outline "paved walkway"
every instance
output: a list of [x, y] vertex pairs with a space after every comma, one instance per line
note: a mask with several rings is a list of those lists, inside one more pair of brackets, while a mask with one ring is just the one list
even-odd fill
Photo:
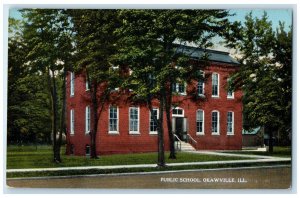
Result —
[[[235, 164], [255, 163], [276, 162], [284, 162], [291, 161], [291, 158], [279, 157], [267, 156], [255, 155], [239, 154], [227, 153], [211, 151], [188, 151], [188, 152], [200, 154], [212, 155], [238, 157], [253, 158], [255, 159], [236, 160], [216, 161], [196, 162], [174, 163], [168, 163], [167, 166], [174, 167], [179, 166], [198, 165], [202, 165]], [[110, 169], [133, 168], [153, 168], [157, 166], [157, 164], [137, 164], [135, 165], [122, 165], [100, 166], [90, 166], [72, 167], [68, 167], [46, 168], [41, 168], [19, 169], [10, 169], [6, 170], [7, 173], [22, 172], [35, 172], [50, 171], [73, 170], [80, 170], [97, 169], [101, 170], [106, 169]]]

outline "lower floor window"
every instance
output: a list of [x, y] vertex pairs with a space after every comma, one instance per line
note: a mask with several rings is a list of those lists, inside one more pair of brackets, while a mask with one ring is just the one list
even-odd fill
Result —
[[197, 111], [196, 120], [196, 126], [197, 130], [196, 132], [200, 134], [200, 133], [204, 133], [204, 112], [203, 110], [199, 110]]
[[129, 110], [129, 132], [132, 133], [139, 133], [138, 128], [139, 130], [139, 109], [136, 107], [131, 107]]
[[213, 111], [212, 114], [212, 134], [219, 134], [219, 112], [217, 111]]
[[234, 132], [234, 113], [232, 112], [227, 112], [227, 134], [233, 134]]
[[158, 109], [152, 109], [152, 113], [150, 110], [150, 124], [149, 122], [150, 128], [150, 134], [151, 132], [153, 133], [157, 133], [157, 124], [154, 118], [156, 118], [157, 121], [158, 117]]

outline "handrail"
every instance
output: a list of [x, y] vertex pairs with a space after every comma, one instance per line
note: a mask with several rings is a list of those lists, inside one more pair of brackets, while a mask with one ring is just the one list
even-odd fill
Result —
[[[182, 142], [179, 137], [175, 134], [173, 134], [176, 139], [178, 140], [177, 143], [177, 149], [180, 150], [181, 150], [181, 142]], [[178, 141], [179, 143], [179, 149], [178, 146]]]
[[186, 135], [190, 138], [187, 139], [192, 140], [193, 143], [197, 144], [197, 141], [190, 136], [190, 134], [188, 134]]

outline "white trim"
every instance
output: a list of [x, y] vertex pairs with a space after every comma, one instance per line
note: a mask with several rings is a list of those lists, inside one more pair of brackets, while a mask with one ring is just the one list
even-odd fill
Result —
[[[111, 105], [109, 106], [108, 117], [108, 134], [119, 134], [119, 108], [120, 107]], [[110, 108], [113, 107], [117, 108], [117, 131], [110, 131]]]
[[74, 72], [70, 72], [70, 95], [71, 97], [74, 96], [75, 92], [75, 76]]
[[[151, 131], [151, 112], [149, 109], [149, 134], [152, 135], [157, 135], [158, 134], [157, 130], [153, 131]], [[152, 109], [157, 111], [157, 119], [159, 119], [159, 109], [158, 108], [154, 108]]]
[[[233, 111], [229, 111], [227, 112], [227, 116], [226, 127], [227, 135], [234, 135], [234, 112]], [[227, 125], [228, 123], [228, 113], [231, 112], [232, 114], [232, 132], [229, 132], [228, 129]]]
[[[204, 126], [205, 128], [205, 113], [203, 109], [198, 109], [196, 112], [196, 135], [205, 135], [204, 128], [205, 130]], [[202, 111], [202, 119], [203, 117], [202, 122], [202, 131], [200, 132], [197, 131], [197, 120], [198, 122], [197, 117], [199, 111]]]
[[[184, 117], [184, 109], [179, 107], [175, 107], [177, 108], [172, 108], [172, 117]], [[182, 111], [182, 115], [178, 114], [173, 114], [173, 110], [176, 109], [181, 109]]]
[[[211, 135], [220, 135], [220, 115], [219, 111], [215, 110], [214, 109], [211, 113]], [[212, 115], [215, 111], [217, 114], [217, 132], [213, 132], [212, 130], [212, 126], [213, 122]]]
[[85, 134], [89, 134], [91, 126], [91, 115], [90, 106], [88, 106], [90, 105], [86, 106], [85, 111]]
[[[131, 107], [130, 106], [128, 115], [129, 117], [129, 126], [128, 124], [129, 128], [129, 134], [140, 134], [139, 130], [140, 128], [140, 108], [138, 107]], [[137, 109], [138, 116], [137, 121], [138, 121], [137, 124], [137, 131], [130, 131], [130, 127], [131, 129], [130, 124], [130, 110], [132, 109]]]
[[218, 94], [217, 95], [213, 95], [211, 92], [213, 98], [219, 98], [220, 92], [219, 93], [220, 89], [219, 91], [220, 83], [220, 75], [219, 74], [214, 72], [213, 74], [212, 72], [212, 92], [213, 92], [213, 75], [217, 75], [218, 79], [217, 90]]
[[74, 135], [75, 133], [75, 116], [74, 109], [71, 109], [70, 112], [70, 135]]

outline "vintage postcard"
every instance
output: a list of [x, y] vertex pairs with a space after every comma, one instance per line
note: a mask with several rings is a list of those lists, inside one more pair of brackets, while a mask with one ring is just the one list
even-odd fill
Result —
[[8, 6], [7, 47], [8, 51], [7, 64], [8, 81], [7, 92], [7, 124], [6, 183], [8, 191], [21, 188], [98, 189], [192, 189], [200, 191], [206, 189], [274, 189], [290, 192], [292, 185], [292, 97], [293, 39], [293, 7], [277, 8], [270, 6], [242, 9], [235, 6], [220, 8], [201, 8], [201, 6], [178, 8], [170, 5], [156, 8], [148, 7], [136, 9], [131, 8], [91, 7], [66, 6], [62, 8], [42, 6], [27, 8]]

